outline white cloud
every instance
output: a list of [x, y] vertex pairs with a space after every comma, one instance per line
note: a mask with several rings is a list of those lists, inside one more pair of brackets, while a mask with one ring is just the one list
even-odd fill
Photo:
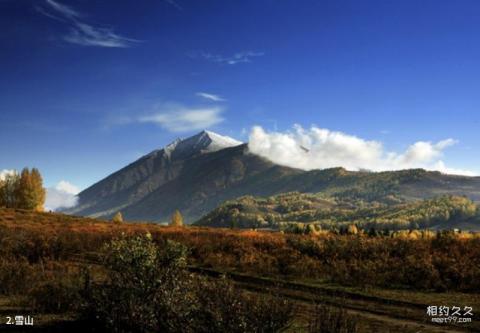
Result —
[[457, 143], [456, 139], [448, 139], [435, 143], [423, 141], [416, 142], [400, 153], [386, 151], [380, 141], [366, 140], [346, 133], [324, 129], [313, 126], [309, 129], [305, 129], [296, 124], [292, 131], [282, 132], [267, 132], [262, 127], [256, 126], [252, 128], [249, 139], [249, 148], [251, 152], [265, 157], [276, 163], [305, 170], [329, 168], [342, 166], [350, 170], [368, 169], [373, 171], [396, 170], [415, 168], [423, 168], [431, 170], [436, 170], [446, 173], [473, 175], [472, 171], [447, 168], [440, 159], [445, 149]]
[[204, 129], [222, 122], [224, 119], [221, 115], [224, 109], [224, 108], [218, 106], [204, 107], [187, 107], [176, 104], [169, 104], [158, 107], [157, 110], [153, 114], [139, 118], [139, 121], [145, 123], [154, 123], [172, 132], [183, 132]]
[[117, 48], [125, 48], [130, 47], [133, 42], [140, 42], [136, 40], [123, 37], [113, 32], [111, 28], [94, 27], [85, 23], [77, 22], [71, 29], [69, 34], [64, 37], [65, 41], [76, 44], [86, 46], [95, 46]]
[[[212, 103], [205, 105], [187, 105], [177, 102], [160, 102], [153, 105], [140, 116], [127, 115], [121, 116], [116, 116], [106, 120], [104, 128], [107, 129], [113, 126], [126, 125], [138, 123], [148, 123], [155, 124], [171, 132], [186, 132], [207, 129], [224, 121], [223, 113], [227, 108], [223, 105], [216, 105]], [[217, 95], [201, 93], [196, 94], [205, 94], [209, 97], [201, 96], [213, 101], [218, 101], [222, 98]]]
[[71, 7], [52, 0], [45, 0], [45, 4], [42, 6], [36, 6], [37, 11], [48, 17], [65, 23], [70, 26], [70, 32], [62, 38], [67, 42], [84, 46], [93, 46], [115, 48], [126, 48], [132, 46], [133, 43], [141, 41], [124, 37], [114, 32], [112, 28], [108, 27], [96, 27], [80, 20], [82, 14]]
[[145, 123], [154, 123], [172, 132], [185, 132], [203, 129], [221, 123], [224, 119], [221, 115], [225, 108], [219, 106], [199, 107], [187, 107], [180, 104], [172, 103], [168, 103], [157, 106], [152, 114], [142, 117], [138, 121]]
[[[257, 57], [263, 56], [264, 54], [263, 52], [247, 51], [242, 51], [234, 54], [230, 56], [226, 56], [217, 54], [213, 54], [205, 52], [200, 52], [198, 55], [203, 58], [208, 61], [222, 64], [233, 65], [240, 63], [248, 63], [252, 61], [252, 58]], [[193, 55], [196, 57], [197, 55]]]
[[454, 168], [447, 167], [443, 161], [439, 159], [434, 165], [433, 170], [439, 171], [446, 174], [462, 175], [469, 176], [476, 176], [478, 175], [474, 172], [469, 170]]
[[227, 101], [225, 99], [219, 96], [219, 95], [202, 92], [197, 92], [196, 95], [200, 97], [205, 98], [205, 99], [217, 102]]
[[80, 191], [78, 187], [72, 184], [67, 181], [62, 180], [57, 184], [55, 188], [58, 190], [75, 195], [79, 193]]
[[66, 181], [62, 180], [54, 187], [47, 188], [46, 200], [45, 205], [45, 209], [54, 211], [63, 208], [69, 208], [74, 206], [77, 204], [78, 200], [77, 194], [79, 193], [79, 189], [74, 185]]
[[12, 170], [5, 169], [0, 171], [0, 180], [4, 180], [7, 175], [13, 175], [17, 172], [16, 171], [12, 169]]
[[54, 10], [66, 17], [73, 19], [78, 18], [82, 16], [79, 12], [68, 6], [60, 3], [53, 0], [46, 0], [45, 2]]

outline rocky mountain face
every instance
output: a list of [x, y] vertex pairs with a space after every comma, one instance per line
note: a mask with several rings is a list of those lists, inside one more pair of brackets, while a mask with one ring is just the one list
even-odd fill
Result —
[[120, 210], [125, 219], [164, 222], [168, 221], [172, 213], [177, 209], [181, 211], [187, 224], [193, 222], [225, 201], [245, 195], [266, 196], [293, 191], [312, 193], [322, 192], [327, 195], [340, 198], [347, 197], [351, 200], [359, 200], [385, 202], [402, 200], [409, 201], [446, 194], [465, 195], [476, 201], [480, 201], [480, 178], [453, 176], [421, 170], [411, 170], [375, 173], [363, 172], [353, 172], [340, 168], [306, 171], [280, 166], [249, 152], [248, 145], [227, 137], [206, 130], [194, 136], [183, 140], [178, 139], [162, 149], [156, 150], [93, 185], [80, 193], [78, 206], [68, 209], [67, 213], [95, 217], [110, 217]]
[[[285, 174], [296, 174], [298, 170], [279, 167], [260, 157], [248, 153], [247, 145], [233, 139], [206, 130], [194, 136], [183, 140], [178, 139], [162, 149], [154, 151], [81, 192], [78, 205], [67, 211], [67, 213], [95, 217], [109, 217], [118, 211], [122, 212], [124, 218], [130, 220], [167, 221], [174, 210], [179, 208], [187, 222], [191, 222], [215, 207], [226, 199], [249, 193], [252, 187], [248, 185], [252, 180], [263, 179], [262, 174], [268, 173], [270, 178], [280, 177]], [[253, 195], [259, 191], [253, 191]]]

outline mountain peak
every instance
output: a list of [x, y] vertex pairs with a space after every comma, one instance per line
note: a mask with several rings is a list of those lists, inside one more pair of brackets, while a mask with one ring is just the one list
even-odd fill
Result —
[[230, 137], [221, 135], [211, 131], [204, 130], [199, 133], [185, 139], [178, 138], [163, 148], [163, 152], [170, 157], [173, 155], [183, 157], [201, 152], [212, 152], [231, 147], [237, 146], [243, 143]]

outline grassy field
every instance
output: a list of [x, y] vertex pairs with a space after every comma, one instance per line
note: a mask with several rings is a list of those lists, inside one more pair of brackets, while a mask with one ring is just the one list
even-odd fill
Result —
[[473, 306], [475, 316], [480, 306], [479, 270], [480, 242], [478, 238], [460, 238], [453, 235], [444, 235], [439, 239], [396, 239], [388, 237], [369, 237], [365, 235], [291, 235], [279, 233], [197, 227], [168, 227], [151, 224], [118, 223], [47, 213], [35, 213], [22, 210], [0, 209], [0, 315], [35, 314], [37, 330], [49, 331], [75, 324], [76, 315], [61, 304], [53, 304], [48, 311], [39, 308], [32, 300], [43, 292], [46, 284], [57, 283], [62, 286], [75, 281], [85, 267], [89, 268], [97, 279], [103, 279], [101, 246], [112, 239], [129, 235], [149, 233], [160, 247], [169, 239], [185, 245], [189, 248], [188, 263], [199, 274], [213, 276], [228, 272], [231, 281], [248, 292], [261, 293], [268, 287], [276, 287], [284, 297], [293, 301], [297, 306], [297, 313], [292, 332], [304, 331], [305, 320], [312, 316], [312, 302], [319, 301], [346, 309], [350, 314], [359, 318], [360, 332], [403, 332], [480, 331], [480, 327], [474, 318], [471, 324], [434, 326], [426, 315], [427, 306]]

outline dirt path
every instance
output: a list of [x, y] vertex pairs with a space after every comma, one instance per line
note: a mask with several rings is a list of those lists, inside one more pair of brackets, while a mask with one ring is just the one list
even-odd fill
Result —
[[[480, 326], [475, 322], [464, 326], [448, 324], [441, 325], [431, 323], [426, 314], [427, 304], [416, 303], [364, 294], [338, 289], [304, 284], [295, 282], [253, 276], [244, 274], [232, 273], [226, 273], [210, 269], [195, 267], [188, 268], [193, 272], [216, 278], [226, 275], [240, 287], [252, 292], [264, 293], [274, 289], [283, 296], [296, 302], [307, 316], [313, 314], [313, 303], [320, 302], [343, 308], [348, 312], [372, 322], [377, 322], [378, 329], [373, 332], [425, 333], [430, 332], [434, 333], [449, 332], [459, 333], [468, 332], [480, 332]], [[96, 261], [94, 256], [82, 259], [91, 263]], [[77, 257], [75, 261], [79, 261]]]
[[[251, 292], [266, 293], [273, 288], [278, 293], [287, 298], [295, 301], [306, 315], [313, 314], [313, 303], [318, 301], [337, 307], [342, 307], [349, 313], [371, 321], [383, 323], [383, 329], [378, 332], [388, 332], [386, 328], [392, 328], [396, 332], [430, 332], [434, 333], [447, 332], [479, 332], [480, 329], [467, 326], [439, 325], [431, 323], [425, 313], [428, 305], [403, 301], [388, 299], [335, 289], [308, 285], [287, 281], [270, 279], [234, 273], [227, 273], [228, 278], [234, 281], [238, 286]], [[219, 277], [224, 274], [214, 270], [191, 267], [192, 271], [214, 277]]]

